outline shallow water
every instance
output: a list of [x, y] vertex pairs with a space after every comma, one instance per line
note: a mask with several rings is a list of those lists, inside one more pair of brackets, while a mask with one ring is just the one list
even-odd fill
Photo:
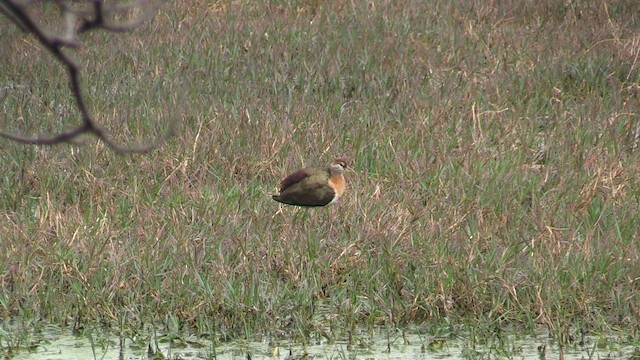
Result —
[[[165, 359], [368, 359], [395, 359], [399, 360], [416, 359], [428, 360], [437, 359], [561, 359], [560, 349], [544, 335], [520, 338], [515, 335], [507, 335], [498, 340], [473, 347], [468, 339], [440, 339], [415, 334], [403, 336], [398, 332], [390, 336], [382, 333], [371, 336], [361, 336], [350, 346], [346, 340], [333, 343], [323, 342], [305, 346], [292, 344], [287, 341], [280, 341], [275, 345], [266, 341], [245, 342], [239, 341], [228, 343], [213, 349], [209, 340], [195, 337], [180, 338], [169, 341], [165, 336], [152, 340], [152, 348], [157, 348]], [[95, 338], [74, 336], [65, 331], [47, 331], [30, 350], [22, 350], [12, 359], [19, 360], [36, 359], [53, 360], [94, 359], [150, 359], [147, 345], [136, 346], [127, 340], [122, 348], [118, 337], [105, 337]], [[612, 336], [611, 338], [587, 338], [584, 345], [565, 348], [563, 352], [564, 359], [629, 359], [634, 355], [634, 347], [630, 345], [623, 345]]]

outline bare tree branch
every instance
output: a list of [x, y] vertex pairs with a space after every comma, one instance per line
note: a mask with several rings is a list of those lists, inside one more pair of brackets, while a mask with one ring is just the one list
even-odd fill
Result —
[[95, 17], [93, 21], [87, 21], [79, 28], [78, 32], [82, 33], [98, 27], [114, 32], [126, 32], [131, 31], [153, 17], [159, 7], [157, 3], [155, 7], [149, 8], [136, 18], [127, 22], [118, 24], [110, 23], [106, 20], [105, 15], [109, 15], [124, 12], [133, 9], [138, 9], [142, 7], [144, 2], [140, 0], [126, 6], [117, 6], [110, 9], [105, 9], [103, 2], [96, 2], [94, 5], [94, 9]]
[[5, 8], [5, 4], [4, 3], [0, 3], [0, 13], [6, 17], [17, 26], [24, 32], [28, 32], [29, 31], [25, 25], [18, 19], [13, 15], [10, 10]]
[[[112, 5], [112, 0], [107, 8], [103, 0], [97, 0], [75, 1], [81, 3], [93, 4], [92, 11], [71, 8], [68, 1], [60, 0], [54, 0], [61, 8], [67, 22], [65, 36], [60, 36], [49, 33], [35, 21], [28, 11], [28, 6], [41, 1], [0, 0], [0, 12], [24, 31], [33, 34], [44, 47], [66, 68], [69, 79], [69, 84], [83, 123], [74, 128], [50, 137], [44, 137], [30, 138], [8, 133], [0, 130], [0, 136], [10, 140], [25, 144], [48, 145], [73, 142], [83, 134], [92, 134], [98, 138], [114, 151], [121, 154], [128, 153], [146, 153], [156, 148], [174, 133], [174, 123], [161, 139], [151, 144], [137, 147], [124, 147], [116, 143], [109, 135], [95, 120], [87, 107], [80, 83], [80, 70], [75, 61], [64, 51], [64, 47], [77, 47], [81, 45], [76, 38], [78, 34], [94, 29], [103, 29], [108, 31], [117, 32], [131, 31], [155, 15], [159, 5], [151, 6], [131, 21], [121, 24], [108, 23], [105, 15], [117, 14], [127, 10], [143, 8], [144, 1], [139, 0], [125, 6]], [[80, 25], [76, 30], [76, 20], [78, 16], [82, 21]]]

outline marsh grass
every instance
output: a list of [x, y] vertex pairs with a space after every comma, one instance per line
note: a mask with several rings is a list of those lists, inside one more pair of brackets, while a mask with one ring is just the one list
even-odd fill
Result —
[[[179, 122], [179, 134], [157, 152], [142, 156], [118, 157], [90, 138], [81, 146], [29, 147], [2, 141], [0, 196], [0, 312], [6, 324], [31, 319], [73, 327], [78, 332], [97, 323], [121, 332], [135, 331], [152, 322], [177, 332], [186, 327], [224, 339], [260, 334], [286, 334], [305, 341], [318, 332], [331, 339], [363, 326], [422, 324], [434, 332], [464, 328], [488, 334], [513, 325], [530, 330], [541, 324], [567, 343], [582, 333], [622, 329], [637, 337], [639, 309], [639, 174], [638, 71], [640, 7], [633, 2], [502, 1], [489, 3], [460, 1], [323, 3], [307, 2], [246, 3], [201, 1], [166, 5], [152, 22], [131, 35], [90, 34], [86, 46], [75, 54], [84, 67], [83, 82], [97, 119], [123, 143], [143, 142], [163, 132], [169, 121]], [[60, 131], [78, 119], [62, 72], [31, 38], [25, 38], [5, 22], [0, 26], [3, 43], [0, 89], [4, 128], [32, 135]], [[354, 157], [353, 172], [347, 172], [349, 188], [338, 207], [308, 210], [280, 206], [269, 198], [281, 177], [301, 166], [323, 166], [338, 154]]]

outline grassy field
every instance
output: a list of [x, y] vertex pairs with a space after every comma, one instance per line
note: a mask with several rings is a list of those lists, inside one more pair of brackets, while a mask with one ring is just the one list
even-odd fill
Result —
[[[0, 140], [0, 314], [5, 328], [15, 333], [50, 322], [79, 330], [101, 326], [132, 333], [149, 323], [235, 338], [257, 333], [290, 334], [302, 340], [317, 332], [334, 339], [357, 327], [422, 325], [430, 331], [468, 329], [481, 332], [516, 326], [528, 331], [544, 325], [560, 340], [569, 342], [581, 334], [620, 330], [637, 339], [640, 319], [640, 3], [632, 1], [570, 1], [550, 0], [365, 2], [275, 1], [268, 5], [254, 2], [205, 0], [167, 4], [152, 22], [132, 34], [91, 33], [75, 56], [82, 65], [85, 90], [97, 119], [122, 143], [138, 144], [159, 137], [170, 122], [178, 122], [178, 134], [159, 150], [147, 155], [118, 156], [91, 138], [77, 146], [33, 147]], [[62, 68], [4, 18], [0, 22], [0, 103], [3, 129], [31, 135], [54, 133], [79, 122]], [[353, 157], [353, 171], [347, 172], [348, 190], [338, 206], [310, 210], [281, 206], [270, 198], [282, 176], [302, 166], [323, 166], [340, 154]]]

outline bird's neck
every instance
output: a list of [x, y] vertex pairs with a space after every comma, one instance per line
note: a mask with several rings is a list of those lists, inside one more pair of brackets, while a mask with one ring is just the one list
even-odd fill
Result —
[[337, 197], [341, 196], [343, 194], [346, 187], [346, 183], [343, 175], [341, 174], [331, 174], [330, 178], [329, 179], [329, 183], [336, 193]]

